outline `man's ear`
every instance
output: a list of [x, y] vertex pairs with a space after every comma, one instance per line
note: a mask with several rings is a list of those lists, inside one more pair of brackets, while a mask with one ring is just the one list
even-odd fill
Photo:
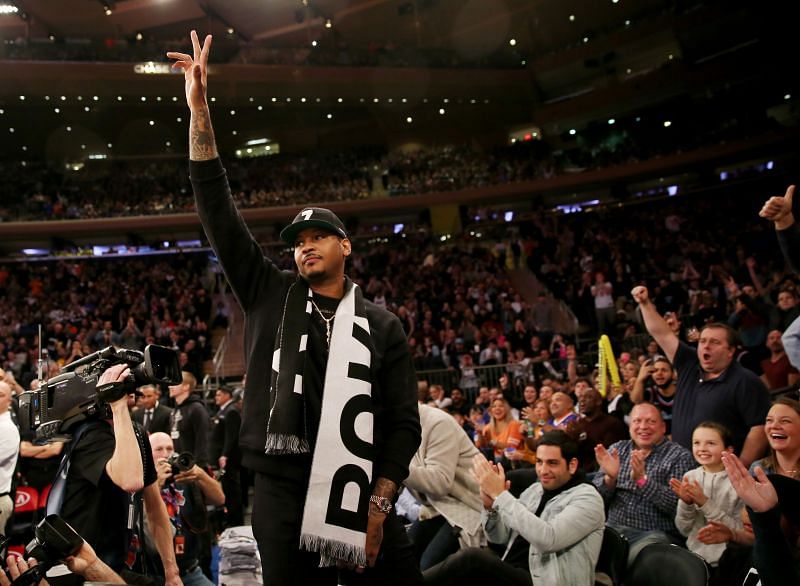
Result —
[[573, 475], [577, 472], [579, 465], [578, 459], [576, 458], [572, 458], [568, 464], [568, 469], [571, 475]]
[[343, 253], [345, 257], [350, 256], [352, 249], [351, 241], [347, 238], [342, 238], [341, 242]]

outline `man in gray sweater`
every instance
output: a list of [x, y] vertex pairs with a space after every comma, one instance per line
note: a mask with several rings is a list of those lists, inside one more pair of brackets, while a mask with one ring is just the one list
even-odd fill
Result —
[[424, 573], [425, 583], [435, 585], [457, 583], [461, 586], [501, 583], [508, 586], [589, 586], [594, 583], [594, 570], [601, 548], [605, 518], [603, 502], [598, 492], [584, 481], [577, 457], [578, 446], [563, 430], [545, 433], [538, 443], [536, 468], [539, 481], [524, 491], [517, 500], [511, 494], [501, 465], [494, 466], [480, 454], [473, 459], [473, 471], [479, 483], [484, 509], [482, 514], [485, 531], [490, 542], [504, 545], [504, 552], [500, 558], [490, 550], [477, 548], [463, 549]]

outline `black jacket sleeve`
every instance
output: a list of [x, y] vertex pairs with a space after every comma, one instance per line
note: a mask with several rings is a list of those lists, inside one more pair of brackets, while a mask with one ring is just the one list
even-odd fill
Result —
[[382, 395], [382, 408], [376, 420], [376, 424], [382, 436], [381, 449], [377, 456], [374, 478], [382, 477], [391, 480], [399, 486], [408, 475], [408, 466], [421, 441], [421, 427], [418, 410], [416, 377], [406, 338], [399, 321], [395, 316], [391, 316], [386, 347], [380, 371], [378, 375], [378, 382]]
[[784, 257], [789, 264], [792, 270], [796, 273], [800, 272], [799, 268], [800, 266], [800, 227], [796, 222], [791, 226], [783, 230], [776, 230], [776, 235]]

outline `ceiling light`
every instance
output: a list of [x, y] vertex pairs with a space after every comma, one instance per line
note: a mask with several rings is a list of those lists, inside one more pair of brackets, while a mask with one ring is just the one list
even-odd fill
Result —
[[328, 115], [327, 113], [327, 118], [330, 119], [334, 118], [333, 117], [333, 116], [330, 112]]
[[668, 120], [666, 120], [665, 122], [664, 120], [663, 126], [666, 128], [670, 127], [672, 123]]
[[122, 96], [117, 96], [117, 101], [121, 101], [123, 100]]
[[112, 143], [107, 143], [107, 148], [110, 148], [108, 149], [112, 148]]
[[26, 96], [22, 95], [20, 95], [19, 98], [22, 102], [23, 101], [26, 99]]
[[784, 100], [790, 100], [791, 98], [791, 94], [788, 93], [784, 95]]
[[137, 32], [136, 35], [136, 39], [137, 41], [141, 41], [143, 39], [143, 35], [141, 32]]
[[313, 40], [311, 44], [313, 48], [318, 46], [318, 44], [316, 40]]
[[182, 117], [178, 117], [177, 116], [176, 121], [180, 123], [181, 121], [182, 123]]
[[611, 125], [615, 124], [616, 120], [613, 118], [611, 118], [607, 121], [609, 125]]
[[235, 135], [233, 136], [237, 135], [237, 131], [235, 130], [233, 130], [232, 133], [232, 135]]
[[110, 16], [113, 12], [111, 8], [107, 5], [104, 6], [104, 11], [106, 16]]
[[440, 108], [438, 111], [440, 115], [444, 115], [446, 111], [445, 110], [444, 108]]
[[575, 20], [575, 16], [576, 15], [573, 14], [569, 15], [569, 20], [570, 22], [574, 22]]
[[574, 129], [570, 129], [569, 132], [570, 135], [575, 135], [576, 133], [576, 129], [572, 128]]
[[516, 39], [513, 38], [509, 40], [509, 45], [511, 46], [515, 46], [517, 42]]
[[263, 106], [261, 105], [259, 105], [258, 108], [259, 111], [262, 111], [263, 110]]
[[229, 35], [233, 35], [235, 32], [234, 28], [233, 27], [229, 27], [227, 30], [227, 32]]
[[89, 112], [90, 111], [90, 107], [86, 106], [85, 105], [84, 110], [85, 112]]
[[326, 19], [325, 24], [325, 28], [329, 28], [328, 29], [332, 28], [332, 23], [331, 19]]
[[55, 109], [54, 107], [54, 112], [58, 114], [59, 112], [60, 114], [60, 109], [56, 107]]
[[230, 115], [232, 115], [232, 116], [236, 114], [236, 111], [232, 109], [231, 111], [230, 109]]
[[155, 123], [154, 120], [150, 120], [149, 123], [150, 126], [154, 126]]
[[19, 9], [18, 8], [17, 6], [9, 4], [0, 4], [0, 14], [10, 14], [17, 13]]
[[338, 98], [337, 102], [338, 101], [340, 103], [344, 102], [343, 101], [343, 98]]
[[410, 116], [406, 118], [406, 122], [408, 123], [412, 123], [413, 122], [413, 118]]
[[141, 96], [141, 101], [144, 102], [145, 102], [147, 98], [145, 97], [147, 96]]
[[93, 101], [98, 101], [99, 99], [99, 97], [95, 95], [94, 97], [93, 95]]
[[66, 129], [67, 132], [71, 132], [72, 131], [72, 127], [71, 126], [67, 126]]

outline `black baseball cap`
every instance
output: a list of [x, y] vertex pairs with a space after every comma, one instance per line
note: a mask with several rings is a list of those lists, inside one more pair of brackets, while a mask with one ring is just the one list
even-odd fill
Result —
[[284, 228], [280, 234], [281, 239], [288, 244], [292, 245], [298, 233], [308, 228], [319, 228], [327, 230], [342, 238], [348, 238], [344, 225], [340, 219], [331, 210], [324, 208], [311, 207], [303, 209], [299, 212], [290, 225]]

